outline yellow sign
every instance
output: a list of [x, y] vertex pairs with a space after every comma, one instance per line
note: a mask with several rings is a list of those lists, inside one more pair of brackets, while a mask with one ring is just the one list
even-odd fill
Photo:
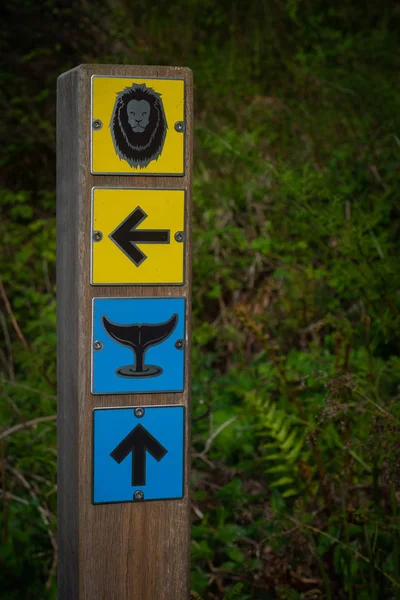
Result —
[[92, 250], [91, 281], [93, 285], [117, 285], [184, 284], [185, 211], [185, 191], [169, 189], [132, 189], [92, 188]]
[[141, 78], [100, 76], [93, 75], [92, 80], [92, 121], [91, 144], [91, 173], [96, 174], [159, 174], [184, 175], [185, 123], [185, 83], [183, 79]]

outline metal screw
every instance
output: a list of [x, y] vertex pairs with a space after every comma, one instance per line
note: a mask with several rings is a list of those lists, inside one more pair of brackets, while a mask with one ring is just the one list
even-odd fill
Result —
[[175, 344], [175, 347], [178, 349], [182, 349], [184, 345], [184, 344], [183, 340], [177, 340]]
[[94, 350], [98, 351], [102, 349], [103, 347], [103, 343], [100, 341], [94, 341], [93, 346]]
[[94, 231], [93, 234], [93, 240], [96, 242], [101, 241], [103, 237], [103, 235], [101, 231]]
[[145, 413], [145, 409], [140, 407], [134, 409], [134, 413], [137, 418], [139, 418], [143, 417]]
[[143, 500], [144, 499], [144, 495], [143, 491], [139, 490], [136, 490], [134, 494], [134, 500], [139, 501]]
[[184, 132], [185, 130], [185, 125], [183, 121], [179, 121], [175, 123], [174, 127], [177, 132]]
[[99, 130], [101, 129], [103, 125], [101, 120], [97, 119], [92, 122], [92, 126], [94, 130]]
[[177, 242], [183, 242], [184, 240], [184, 232], [180, 231], [179, 231], [175, 233], [174, 238]]

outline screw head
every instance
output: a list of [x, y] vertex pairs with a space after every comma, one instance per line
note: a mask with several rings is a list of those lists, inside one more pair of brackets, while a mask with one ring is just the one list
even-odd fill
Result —
[[134, 500], [139, 501], [143, 500], [144, 499], [144, 495], [143, 491], [139, 490], [136, 490], [134, 494]]
[[93, 346], [94, 350], [98, 351], [102, 349], [103, 347], [103, 343], [100, 341], [96, 340], [95, 342], [94, 340]]
[[134, 413], [137, 418], [139, 418], [143, 417], [145, 413], [145, 409], [141, 407], [139, 407], [134, 409]]
[[178, 349], [183, 349], [184, 344], [183, 340], [177, 340], [175, 344], [175, 347]]
[[177, 132], [183, 132], [185, 129], [185, 125], [183, 121], [179, 121], [175, 123], [174, 127]]
[[184, 232], [180, 231], [179, 231], [175, 233], [174, 238], [177, 242], [183, 242], [184, 240]]
[[102, 232], [98, 231], [94, 231], [92, 236], [94, 241], [97, 242], [101, 241], [103, 237], [103, 236]]
[[100, 130], [102, 127], [102, 121], [98, 119], [97, 119], [92, 122], [92, 128], [95, 130]]

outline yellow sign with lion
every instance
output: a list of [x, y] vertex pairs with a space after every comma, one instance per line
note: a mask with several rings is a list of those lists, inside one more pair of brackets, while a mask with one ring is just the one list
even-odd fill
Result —
[[100, 76], [93, 75], [92, 80], [92, 119], [91, 142], [91, 173], [96, 174], [184, 175], [185, 129], [185, 82], [181, 79], [142, 78]]

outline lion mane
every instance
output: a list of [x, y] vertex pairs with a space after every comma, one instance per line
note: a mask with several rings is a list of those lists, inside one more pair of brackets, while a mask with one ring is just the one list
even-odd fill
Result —
[[[143, 84], [135, 84], [118, 93], [111, 119], [110, 126], [114, 147], [117, 154], [122, 160], [126, 160], [131, 167], [145, 168], [151, 161], [158, 159], [162, 151], [168, 127], [160, 94]], [[133, 131], [129, 124], [128, 119], [127, 105], [132, 100], [146, 100], [150, 106], [149, 124], [142, 133]]]

